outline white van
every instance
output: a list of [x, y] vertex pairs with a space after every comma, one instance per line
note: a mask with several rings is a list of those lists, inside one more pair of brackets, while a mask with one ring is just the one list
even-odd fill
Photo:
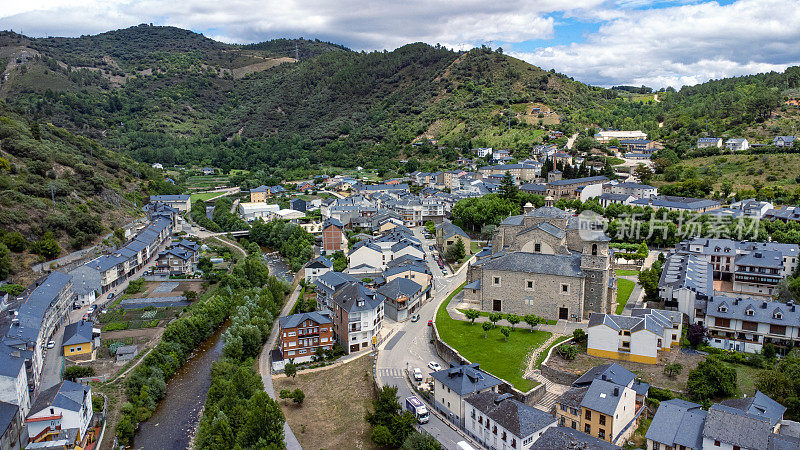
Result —
[[414, 380], [418, 382], [421, 382], [423, 379], [423, 374], [420, 368], [415, 368], [414, 371]]

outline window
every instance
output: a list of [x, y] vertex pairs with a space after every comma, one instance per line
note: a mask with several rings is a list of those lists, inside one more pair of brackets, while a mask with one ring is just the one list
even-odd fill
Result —
[[786, 333], [786, 326], [781, 325], [777, 325], [771, 324], [770, 327], [770, 334], [785, 335]]
[[584, 431], [584, 433], [589, 434], [591, 433], [591, 428], [590, 424], [585, 424]]
[[605, 438], [605, 430], [601, 429], [599, 429], [598, 434], [598, 438], [604, 440]]
[[623, 341], [622, 343], [622, 347], [628, 349], [630, 348], [630, 342], [626, 341]]
[[676, 334], [672, 334], [672, 340], [675, 341], [677, 340], [677, 336]]
[[652, 450], [660, 450], [660, 443], [656, 442], [653, 442]]
[[595, 256], [599, 253], [598, 252], [597, 244], [593, 244], [591, 249], [591, 253], [594, 257]]
[[591, 420], [591, 410], [586, 409], [588, 410], [585, 411], [585, 419], [587, 420]]
[[501, 278], [499, 277], [493, 277], [493, 284], [497, 286], [499, 286], [501, 283]]
[[76, 351], [80, 352], [81, 350], [82, 352], [82, 346], [81, 348], [80, 346], [76, 348]]
[[720, 445], [720, 441], [716, 440], [714, 442], [714, 446], [715, 446], [719, 447]]
[[745, 310], [747, 311], [745, 312], [747, 316], [753, 316], [754, 314], [754, 310], [750, 309], [747, 309], [749, 310]]
[[526, 289], [529, 290], [533, 290], [535, 285], [533, 280], [526, 280]]
[[577, 425], [576, 421], [572, 421], [571, 426], [572, 429], [577, 429]]
[[569, 292], [569, 285], [567, 284], [561, 284], [561, 293], [564, 294], [568, 294]]
[[535, 243], [534, 246], [534, 252], [539, 253], [541, 252], [541, 244], [539, 243]]
[[606, 425], [606, 416], [602, 414], [599, 417], [599, 424], [602, 425]]

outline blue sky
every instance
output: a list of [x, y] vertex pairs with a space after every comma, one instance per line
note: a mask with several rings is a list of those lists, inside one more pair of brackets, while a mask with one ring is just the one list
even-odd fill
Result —
[[197, 31], [220, 41], [236, 43], [256, 42], [279, 37], [317, 38], [342, 44], [356, 50], [390, 50], [411, 42], [439, 43], [450, 48], [465, 49], [486, 44], [548, 70], [552, 69], [593, 85], [643, 84], [657, 88], [699, 83], [711, 79], [774, 70], [800, 64], [800, 0], [507, 0], [499, 3], [480, 0], [393, 0], [380, 2], [359, 0], [31, 0], [0, 2], [0, 29], [11, 29], [32, 36], [79, 36], [145, 23], [176, 26]]

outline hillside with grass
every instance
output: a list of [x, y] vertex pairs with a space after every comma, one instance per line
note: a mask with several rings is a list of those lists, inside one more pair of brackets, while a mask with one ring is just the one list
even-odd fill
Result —
[[10, 264], [12, 272], [22, 272], [31, 262], [48, 260], [99, 242], [111, 233], [111, 244], [119, 240], [111, 232], [143, 214], [141, 208], [148, 193], [167, 192], [173, 190], [149, 166], [135, 162], [131, 158], [109, 150], [95, 141], [49, 124], [39, 122], [13, 112], [0, 103], [0, 244], [11, 250]]
[[391, 51], [355, 52], [337, 44], [305, 39], [279, 39], [247, 45], [225, 44], [190, 31], [172, 27], [143, 25], [80, 38], [30, 38], [11, 32], [0, 32], [0, 96], [15, 110], [98, 141], [147, 163], [212, 165], [224, 169], [244, 169], [279, 178], [302, 178], [323, 166], [350, 169], [361, 166], [387, 174], [405, 172], [404, 159], [417, 161], [411, 166], [432, 169], [446, 166], [471, 147], [487, 146], [511, 149], [516, 158], [526, 157], [534, 145], [549, 142], [549, 131], [558, 130], [569, 136], [578, 130], [590, 136], [597, 128], [642, 129], [665, 144], [673, 162], [686, 158], [699, 136], [741, 136], [765, 143], [775, 134], [789, 134], [800, 121], [800, 110], [783, 102], [800, 90], [800, 68], [713, 81], [675, 91], [623, 86], [607, 89], [589, 86], [551, 70], [545, 70], [486, 47], [460, 52], [416, 42]]

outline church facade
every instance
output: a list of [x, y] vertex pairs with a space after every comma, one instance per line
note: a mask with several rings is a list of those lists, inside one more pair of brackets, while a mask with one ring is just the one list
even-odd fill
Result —
[[469, 268], [463, 298], [483, 311], [509, 313], [520, 315], [533, 314], [549, 319], [579, 320], [588, 319], [591, 313], [611, 313], [616, 296], [616, 279], [612, 268], [609, 241], [596, 220], [573, 216], [562, 210], [551, 206], [536, 208], [526, 205], [524, 214], [506, 218], [496, 230], [492, 240], [492, 254], [478, 261]]

